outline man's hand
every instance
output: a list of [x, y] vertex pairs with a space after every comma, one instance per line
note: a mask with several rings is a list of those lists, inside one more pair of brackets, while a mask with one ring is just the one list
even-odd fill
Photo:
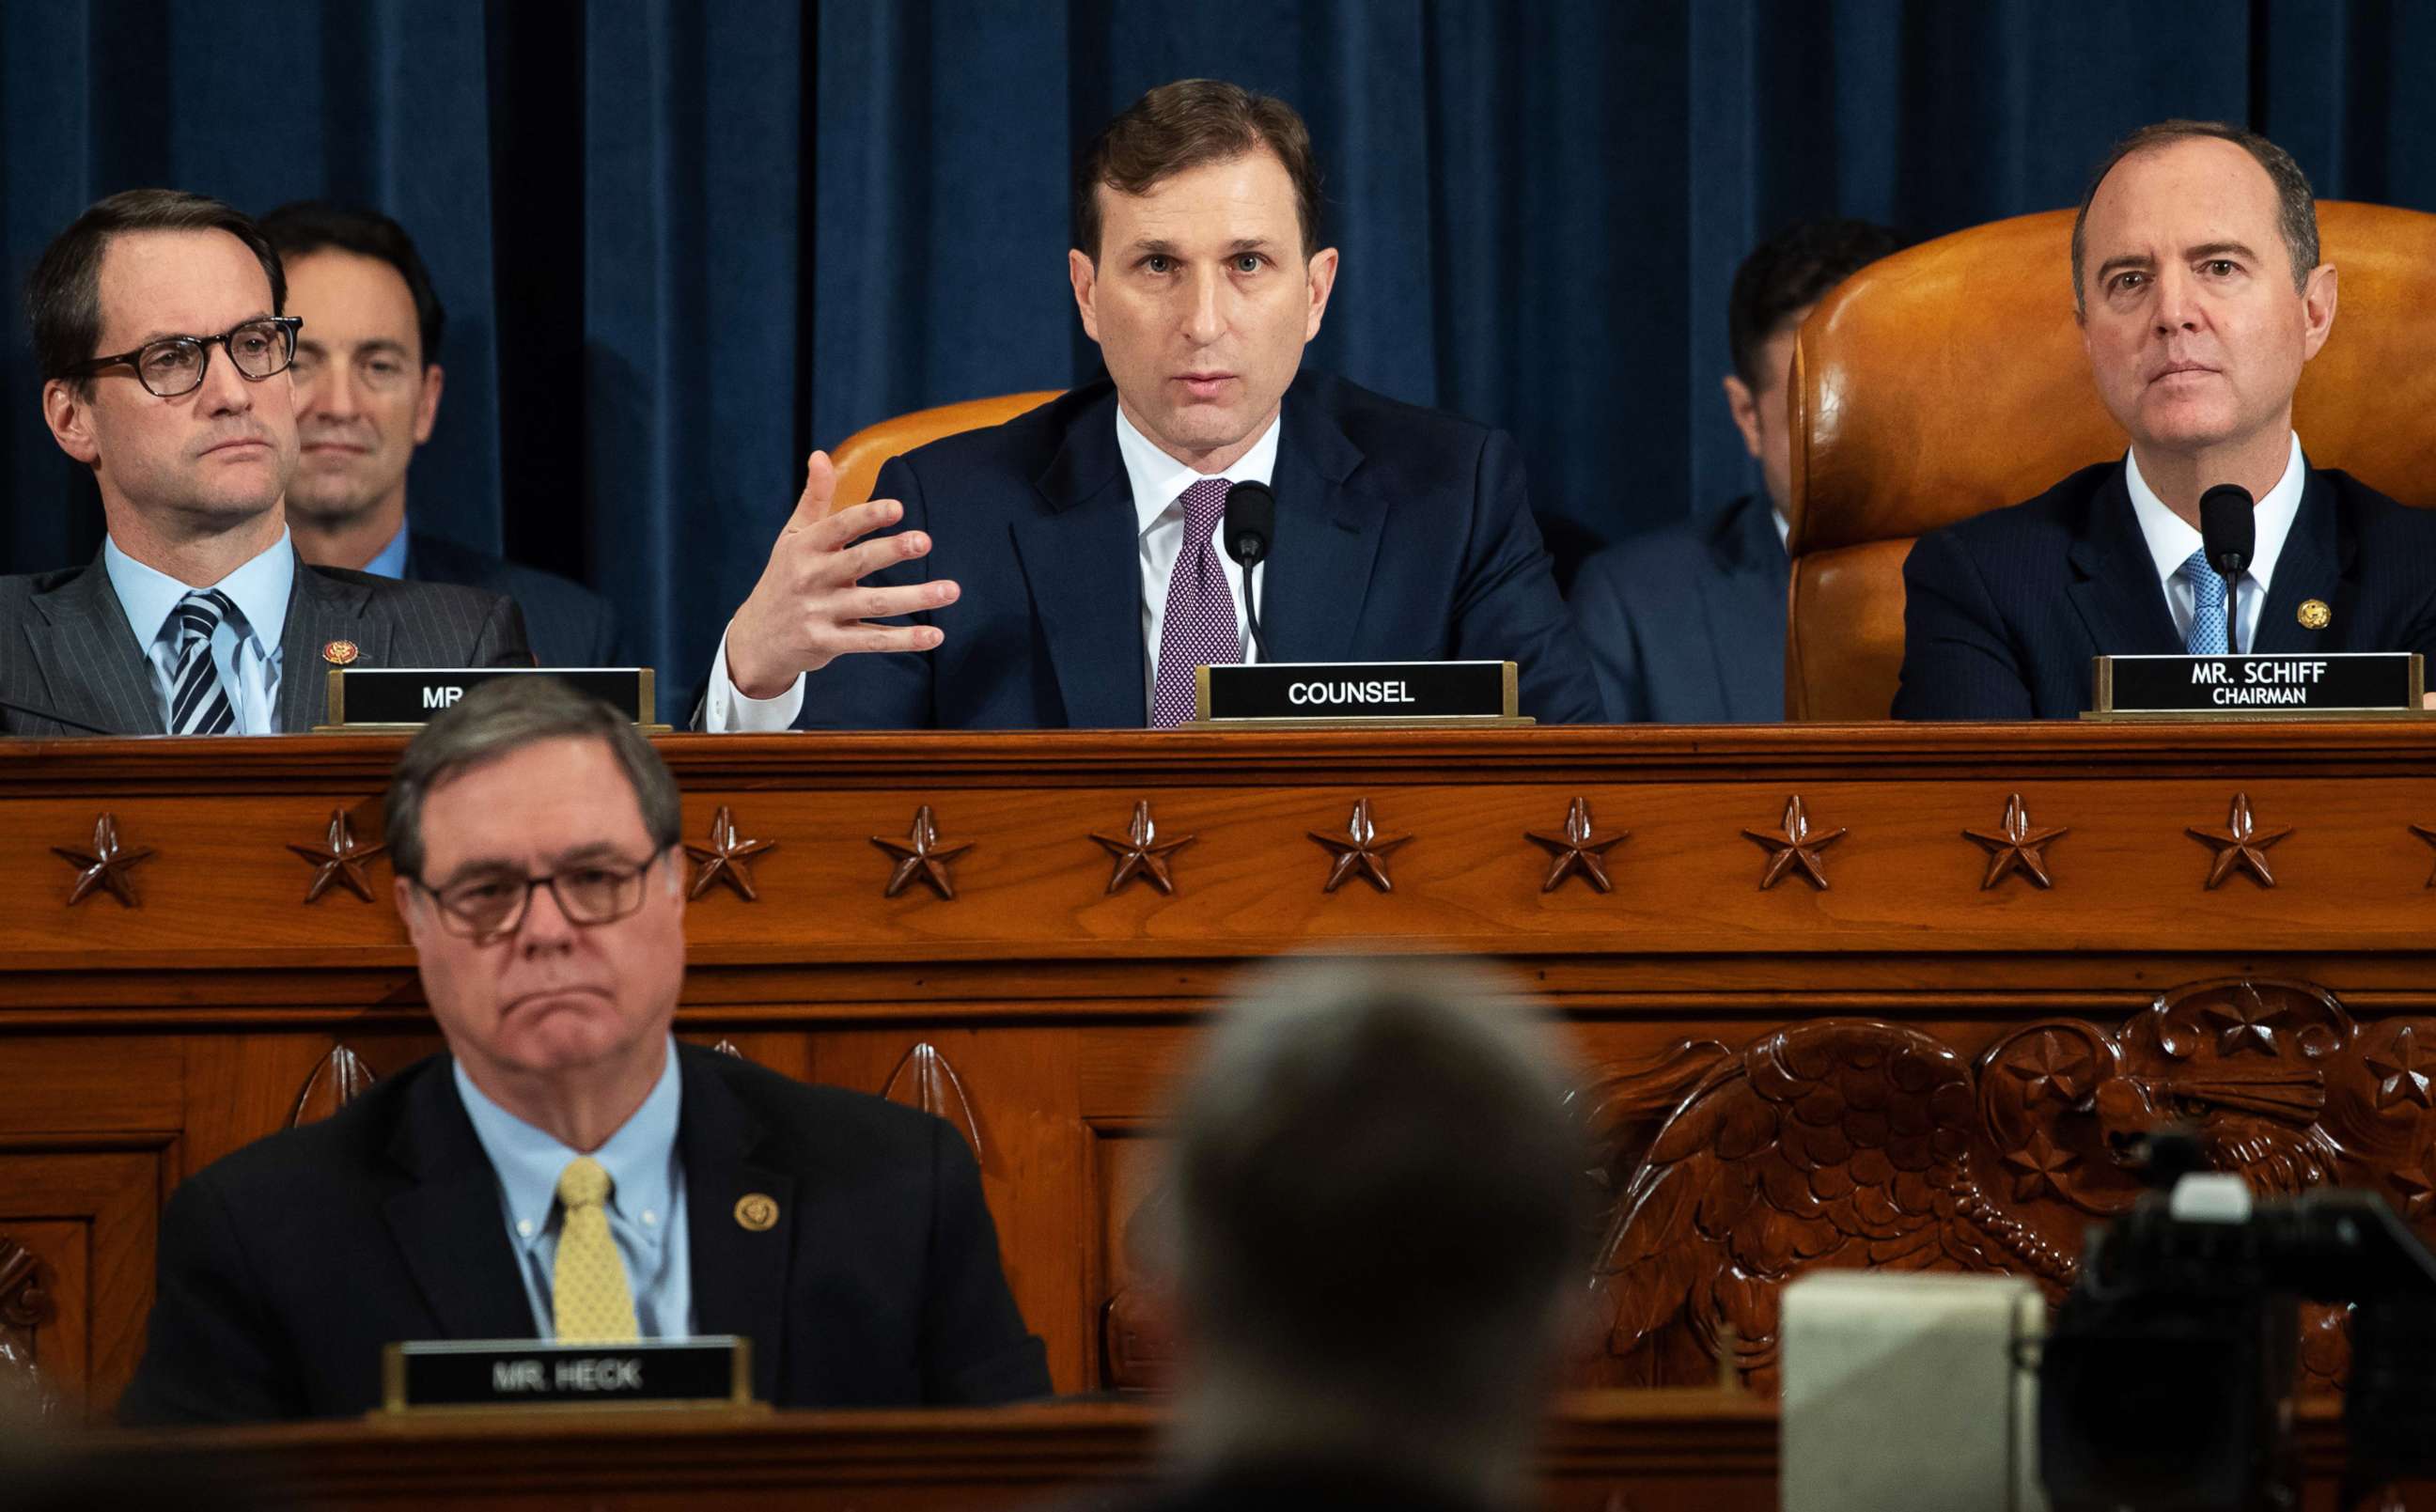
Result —
[[932, 609], [955, 602], [961, 588], [951, 580], [887, 588], [860, 586], [860, 579], [887, 565], [927, 554], [931, 543], [925, 531], [914, 530], [865, 542], [860, 538], [900, 521], [904, 508], [895, 499], [873, 500], [831, 515], [837, 474], [826, 453], [817, 451], [808, 461], [808, 480], [792, 514], [777, 539], [763, 574], [729, 626], [725, 647], [730, 682], [747, 698], [763, 699], [783, 694], [800, 673], [817, 670], [840, 654], [862, 652], [928, 651], [941, 644], [944, 633], [931, 626], [889, 627], [866, 622]]

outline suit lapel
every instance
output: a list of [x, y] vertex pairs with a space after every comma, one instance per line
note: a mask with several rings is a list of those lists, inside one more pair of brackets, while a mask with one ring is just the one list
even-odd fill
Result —
[[[699, 1333], [734, 1334], [752, 1338], [754, 1390], [758, 1400], [775, 1401], [793, 1326], [787, 1279], [798, 1239], [799, 1208], [794, 1174], [756, 1159], [763, 1133], [755, 1119], [705, 1057], [711, 1053], [679, 1047], [684, 1104], [678, 1143], [685, 1172], [694, 1315]], [[775, 1207], [774, 1224], [763, 1230], [745, 1227], [739, 1208], [746, 1196], [767, 1197]]]
[[283, 733], [305, 734], [323, 720], [328, 669], [322, 649], [333, 641], [349, 641], [358, 649], [357, 666], [374, 667], [388, 665], [389, 624], [364, 612], [371, 596], [370, 586], [322, 574], [299, 559], [296, 564], [281, 642], [280, 728]]
[[151, 667], [109, 581], [99, 555], [86, 570], [32, 601], [43, 621], [23, 626], [28, 652], [44, 683], [50, 709], [94, 726], [132, 734], [165, 733]]
[[1273, 485], [1278, 502], [1276, 539], [1262, 571], [1261, 612], [1270, 659], [1279, 662], [1327, 662], [1347, 660], [1358, 628], [1388, 502], [1348, 481], [1365, 459], [1321, 406], [1304, 401], [1288, 389]]
[[2173, 654], [2184, 650], [2131, 502], [2120, 463], [2088, 500], [2088, 514], [2068, 553], [2077, 577], [2068, 593], [2088, 632], [2097, 654]]
[[445, 1338], [460, 1340], [531, 1338], [534, 1329], [528, 1293], [505, 1230], [497, 1180], [457, 1095], [449, 1060], [437, 1060], [410, 1090], [404, 1116], [391, 1144], [391, 1155], [413, 1178], [383, 1205], [389, 1227]]
[[1011, 526], [1012, 539], [1070, 728], [1138, 728], [1147, 723], [1138, 523], [1115, 434], [1113, 390], [1104, 401], [1086, 407], [1070, 426], [1064, 445], [1035, 484], [1048, 512]]
[[[2357, 542], [2344, 532], [2331, 484], [2314, 471], [2307, 475], [2301, 506], [2277, 561], [2251, 649], [2259, 653], [2321, 652], [2340, 649], [2374, 650], [2377, 647], [2353, 647], [2348, 636], [2358, 616], [2358, 584], [2354, 574]], [[2309, 630], [2299, 622], [2300, 603], [2311, 598], [2330, 606], [2332, 633]]]

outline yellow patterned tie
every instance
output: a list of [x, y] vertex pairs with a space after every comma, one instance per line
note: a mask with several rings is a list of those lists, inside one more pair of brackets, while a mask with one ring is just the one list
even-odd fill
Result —
[[579, 1156], [567, 1163], [556, 1186], [564, 1215], [552, 1277], [552, 1302], [556, 1338], [562, 1342], [615, 1344], [637, 1342], [639, 1331], [623, 1263], [610, 1231], [605, 1204], [612, 1185], [601, 1164], [588, 1156]]

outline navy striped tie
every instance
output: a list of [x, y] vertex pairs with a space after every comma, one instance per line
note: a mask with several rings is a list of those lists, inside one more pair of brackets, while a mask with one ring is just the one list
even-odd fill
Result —
[[241, 618], [233, 601], [217, 589], [189, 591], [175, 607], [164, 634], [174, 634], [177, 661], [170, 680], [171, 693], [168, 731], [180, 735], [218, 735], [233, 730], [236, 721], [212, 653], [212, 634], [224, 620]]

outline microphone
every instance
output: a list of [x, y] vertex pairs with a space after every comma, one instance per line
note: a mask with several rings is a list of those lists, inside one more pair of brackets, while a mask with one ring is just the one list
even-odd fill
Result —
[[2238, 654], [2236, 582], [2248, 565], [2255, 547], [2254, 500], [2249, 492], [2236, 484], [2219, 484], [2207, 489], [2199, 500], [2204, 556], [2225, 580], [2228, 654]]
[[113, 736], [123, 733], [99, 727], [72, 719], [47, 708], [0, 700], [0, 708], [46, 720], [72, 729], [98, 736]]
[[1227, 553], [1243, 568], [1245, 591], [1246, 616], [1259, 658], [1265, 663], [1269, 658], [1259, 619], [1252, 569], [1267, 556], [1275, 534], [1276, 500], [1272, 488], [1257, 480], [1235, 481], [1227, 492], [1221, 537]]

